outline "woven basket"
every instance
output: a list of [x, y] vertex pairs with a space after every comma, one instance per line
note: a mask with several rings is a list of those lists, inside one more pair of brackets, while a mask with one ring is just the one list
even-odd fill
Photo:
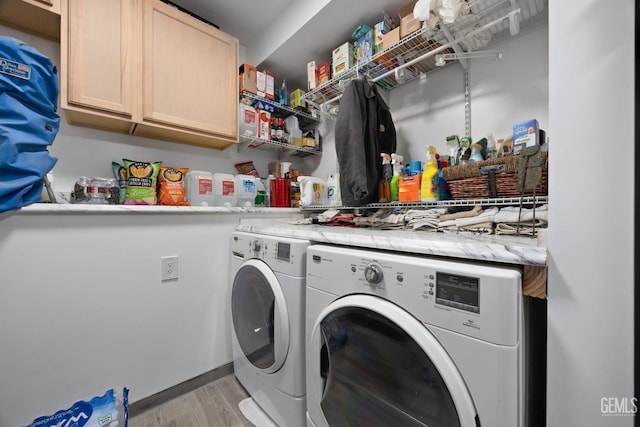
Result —
[[[473, 199], [496, 198], [507, 198], [518, 197], [522, 194], [531, 195], [533, 191], [522, 191], [516, 188], [518, 181], [518, 164], [520, 157], [516, 156], [509, 156], [500, 158], [490, 159], [479, 162], [456, 166], [443, 169], [443, 176], [448, 185], [452, 199]], [[543, 153], [544, 159], [542, 177], [536, 189], [536, 195], [547, 195], [548, 187], [548, 158], [547, 153]], [[480, 169], [490, 166], [495, 167], [493, 171], [483, 174]]]

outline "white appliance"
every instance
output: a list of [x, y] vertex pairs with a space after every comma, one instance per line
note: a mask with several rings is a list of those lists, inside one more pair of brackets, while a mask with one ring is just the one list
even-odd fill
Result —
[[231, 293], [232, 337], [233, 362], [235, 375], [262, 410], [280, 427], [299, 427], [305, 424], [306, 399], [305, 394], [305, 341], [304, 334], [306, 250], [309, 245], [308, 241], [267, 236], [240, 232], [235, 232], [232, 237], [231, 273], [233, 278]]
[[307, 426], [339, 426], [524, 427], [524, 388], [523, 299], [521, 291], [521, 274], [516, 268], [359, 249], [316, 245], [309, 247], [307, 257]]

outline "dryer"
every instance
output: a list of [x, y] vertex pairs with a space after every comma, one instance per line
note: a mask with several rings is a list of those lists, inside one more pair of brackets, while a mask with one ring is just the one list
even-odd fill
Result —
[[232, 238], [231, 275], [232, 279], [231, 294], [232, 344], [234, 373], [242, 385], [267, 415], [280, 427], [298, 427], [305, 424], [306, 399], [305, 384], [305, 304], [306, 252], [309, 241], [276, 237], [240, 232], [234, 232]]
[[521, 273], [517, 268], [368, 250], [319, 245], [308, 248], [306, 325], [307, 331], [307, 425], [318, 427], [356, 426], [503, 427], [524, 427], [524, 386], [523, 298], [521, 291]]

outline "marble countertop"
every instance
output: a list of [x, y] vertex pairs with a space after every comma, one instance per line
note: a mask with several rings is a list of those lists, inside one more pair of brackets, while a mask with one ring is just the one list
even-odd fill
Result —
[[257, 213], [262, 215], [277, 216], [285, 214], [289, 217], [293, 214], [303, 216], [298, 208], [276, 208], [254, 207], [213, 207], [191, 206], [169, 206], [125, 205], [70, 204], [35, 203], [12, 212], [23, 214], [127, 214], [133, 213], [138, 214], [249, 214], [253, 214]]
[[316, 225], [295, 224], [287, 220], [262, 220], [249, 218], [240, 220], [237, 230], [247, 232], [285, 237], [305, 239], [318, 242], [375, 249], [451, 257], [472, 260], [476, 260], [523, 265], [546, 266], [548, 259], [547, 247], [541, 246], [537, 238], [516, 236], [475, 235], [405, 230], [384, 230]]

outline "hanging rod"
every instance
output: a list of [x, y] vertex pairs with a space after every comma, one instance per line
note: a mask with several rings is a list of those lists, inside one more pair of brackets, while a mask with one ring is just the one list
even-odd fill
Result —
[[[424, 54], [393, 69], [371, 79], [372, 82], [376, 82], [385, 78], [396, 72], [396, 70], [403, 69], [419, 62], [453, 46], [490, 28], [500, 23], [506, 19], [510, 19], [510, 23], [517, 22], [517, 18], [520, 12], [520, 8], [513, 10], [502, 17], [496, 19], [470, 32], [465, 35], [447, 43]], [[338, 101], [343, 95], [341, 94], [327, 101], [322, 104], [329, 104]]]

